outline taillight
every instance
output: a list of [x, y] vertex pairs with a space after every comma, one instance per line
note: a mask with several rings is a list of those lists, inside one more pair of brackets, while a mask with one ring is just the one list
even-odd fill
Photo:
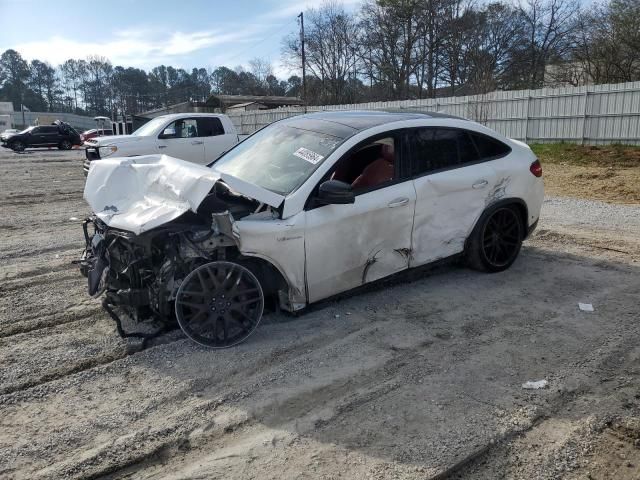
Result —
[[530, 166], [530, 171], [533, 175], [537, 177], [541, 177], [542, 175], [542, 166], [539, 160], [535, 160]]

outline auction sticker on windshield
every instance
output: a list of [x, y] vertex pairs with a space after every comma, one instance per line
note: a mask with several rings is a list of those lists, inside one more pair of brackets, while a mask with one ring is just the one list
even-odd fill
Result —
[[314, 165], [321, 161], [324, 157], [317, 153], [303, 147], [301, 147], [292, 154]]

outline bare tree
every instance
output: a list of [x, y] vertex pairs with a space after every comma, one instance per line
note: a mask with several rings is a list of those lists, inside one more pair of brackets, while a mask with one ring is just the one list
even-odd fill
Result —
[[[325, 2], [317, 9], [312, 9], [305, 13], [305, 45], [306, 67], [309, 74], [320, 82], [321, 92], [315, 92], [316, 99], [323, 103], [338, 103], [352, 100], [349, 85], [349, 78], [357, 75], [357, 50], [358, 28], [355, 18], [335, 2]], [[300, 39], [293, 34], [285, 40], [285, 54], [288, 58], [291, 65], [299, 66], [301, 62], [301, 48]]]
[[523, 86], [530, 88], [537, 88], [543, 85], [545, 69], [551, 60], [558, 61], [567, 57], [573, 44], [573, 35], [577, 32], [580, 3], [576, 0], [525, 0], [519, 7], [526, 34], [527, 43], [525, 49], [520, 56], [519, 68], [522, 73]]
[[419, 0], [369, 0], [364, 3], [361, 12], [361, 29], [363, 33], [360, 49], [361, 58], [365, 63], [373, 81], [385, 85], [389, 98], [408, 98], [411, 80], [424, 60], [423, 56], [426, 50], [419, 47], [424, 38], [425, 20], [423, 13], [423, 2]]

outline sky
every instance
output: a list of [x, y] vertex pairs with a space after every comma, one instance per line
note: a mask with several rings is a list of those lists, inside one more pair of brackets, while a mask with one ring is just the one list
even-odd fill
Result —
[[[56, 66], [69, 58], [85, 58], [89, 55], [99, 55], [109, 58], [114, 65], [131, 66], [148, 70], [161, 64], [188, 69], [195, 67], [213, 68], [223, 65], [233, 68], [240, 65], [248, 68], [249, 60], [256, 57], [270, 59], [277, 77], [284, 78], [295, 72], [281, 62], [282, 38], [288, 34], [298, 31], [297, 14], [316, 5], [321, 1], [269, 0], [85, 0], [0, 0], [0, 53], [10, 48], [15, 49], [27, 60], [40, 59]], [[342, 0], [346, 8], [352, 8], [359, 0]]]

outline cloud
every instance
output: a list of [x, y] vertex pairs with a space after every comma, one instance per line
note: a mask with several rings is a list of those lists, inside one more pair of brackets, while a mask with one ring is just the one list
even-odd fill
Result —
[[244, 46], [263, 30], [262, 26], [249, 26], [233, 31], [220, 31], [216, 30], [191, 32], [177, 31], [161, 35], [143, 27], [112, 32], [111, 38], [100, 41], [80, 41], [57, 35], [45, 40], [24, 42], [11, 47], [19, 52], [27, 60], [38, 59], [48, 61], [55, 66], [70, 58], [85, 58], [90, 55], [106, 56], [115, 65], [132, 66], [140, 68], [149, 68], [162, 63], [188, 67], [192, 66], [188, 55], [204, 50], [224, 46], [224, 52], [227, 54]]

